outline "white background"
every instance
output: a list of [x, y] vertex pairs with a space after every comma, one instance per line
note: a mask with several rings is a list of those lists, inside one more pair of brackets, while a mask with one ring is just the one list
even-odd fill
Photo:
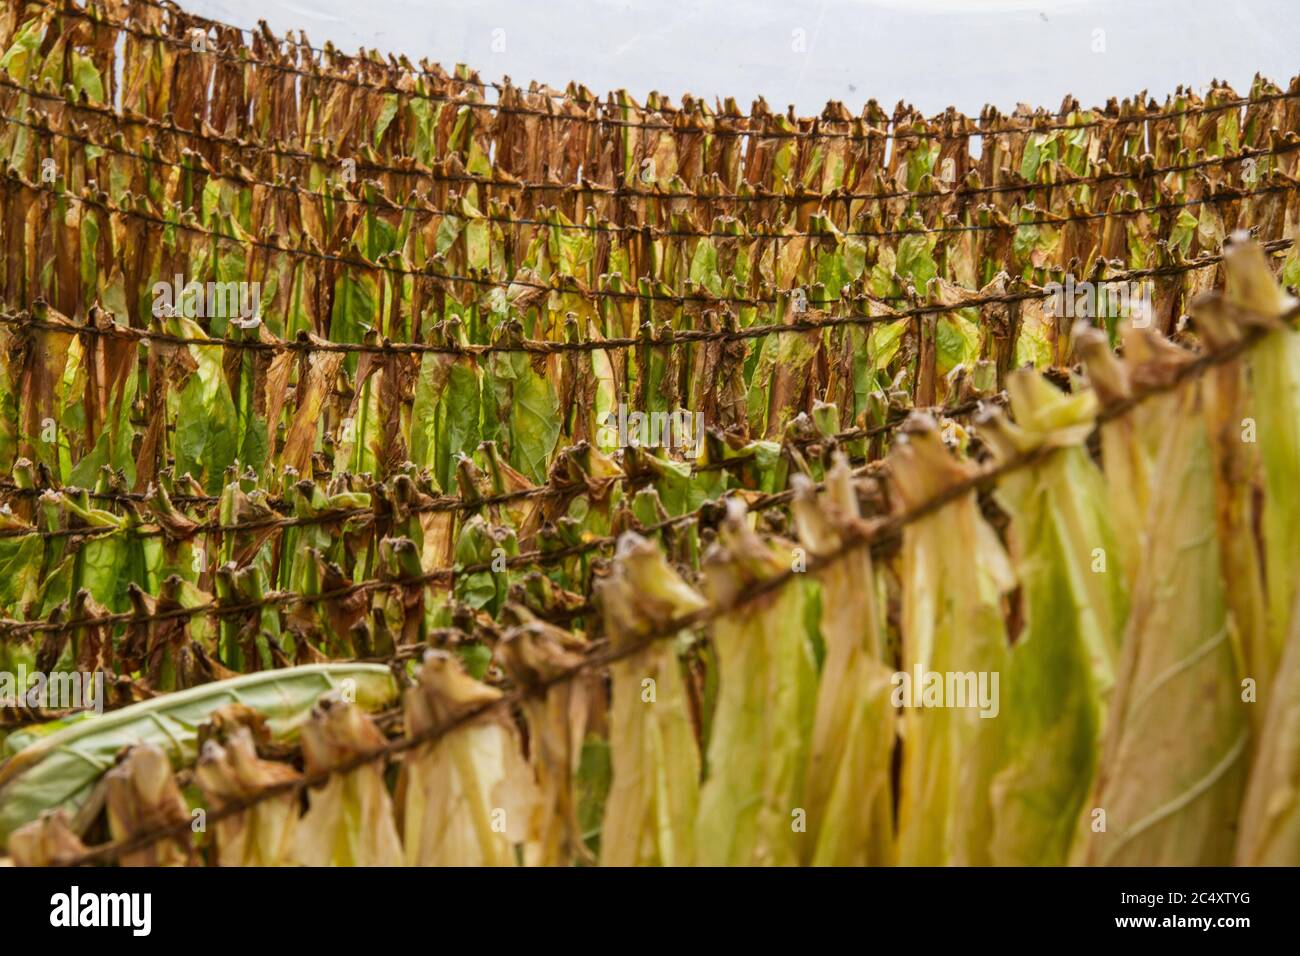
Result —
[[[316, 46], [328, 39], [349, 53], [361, 46], [451, 64], [465, 62], [489, 81], [508, 75], [522, 86], [534, 78], [559, 89], [574, 79], [600, 94], [624, 87], [640, 101], [653, 89], [679, 100], [683, 91], [707, 98], [734, 96], [743, 110], [761, 93], [775, 111], [793, 103], [801, 115], [817, 113], [828, 99], [842, 100], [854, 114], [873, 96], [889, 111], [902, 98], [930, 115], [952, 105], [972, 115], [988, 102], [1007, 112], [1021, 101], [1055, 108], [1071, 92], [1087, 107], [1146, 90], [1159, 99], [1182, 83], [1202, 92], [1213, 78], [1227, 79], [1244, 95], [1256, 70], [1284, 86], [1300, 65], [1300, 0], [753, 0], [248, 0], [179, 0], [194, 13], [252, 28], [263, 17], [277, 33], [303, 28]], [[1105, 52], [1093, 52], [1098, 29], [1104, 31]], [[805, 52], [794, 51], [802, 35]]]

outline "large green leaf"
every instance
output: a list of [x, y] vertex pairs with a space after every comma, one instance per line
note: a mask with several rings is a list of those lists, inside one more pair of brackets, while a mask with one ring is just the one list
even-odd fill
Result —
[[263, 714], [275, 740], [294, 740], [320, 695], [339, 689], [366, 710], [375, 711], [396, 703], [399, 690], [388, 668], [381, 665], [339, 663], [314, 665], [250, 674], [158, 697], [98, 717], [77, 719], [57, 732], [41, 736], [13, 735], [5, 742], [6, 761], [0, 765], [0, 846], [17, 827], [36, 818], [43, 811], [62, 806], [74, 813], [87, 799], [100, 776], [113, 766], [117, 755], [124, 746], [147, 743], [163, 748], [177, 768], [195, 760], [199, 728], [218, 708], [230, 704], [243, 704]]

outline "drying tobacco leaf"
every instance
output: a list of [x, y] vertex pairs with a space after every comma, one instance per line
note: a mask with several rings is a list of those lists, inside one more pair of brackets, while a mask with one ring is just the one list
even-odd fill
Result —
[[[1271, 681], [1280, 648], [1275, 648], [1271, 638], [1265, 570], [1265, 545], [1261, 538], [1262, 485], [1259, 446], [1252, 430], [1258, 426], [1251, 414], [1256, 401], [1245, 358], [1237, 358], [1208, 370], [1203, 380], [1204, 410], [1214, 468], [1217, 530], [1223, 568], [1230, 570], [1224, 581], [1233, 637], [1244, 676], [1254, 681], [1258, 699], [1271, 700]], [[1198, 332], [1212, 350], [1228, 349], [1239, 343], [1246, 330], [1220, 296], [1206, 293], [1192, 307]], [[1267, 708], [1250, 707], [1253, 729], [1258, 732]]]
[[[116, 766], [105, 775], [105, 806], [111, 834], [114, 841], [125, 841], [140, 834], [161, 828], [191, 822], [190, 811], [176, 783], [167, 754], [159, 747], [149, 744], [139, 744], [129, 748]], [[187, 833], [183, 836], [159, 841], [145, 848], [120, 856], [122, 866], [185, 866], [195, 862]]]
[[[1158, 396], [1136, 406], [1131, 412], [1108, 421], [1100, 427], [1101, 454], [1106, 481], [1107, 501], [1115, 534], [1115, 554], [1107, 562], [1118, 565], [1131, 591], [1138, 572], [1154, 483], [1154, 460], [1158, 452], [1166, 420], [1173, 411], [1171, 396]], [[1089, 381], [1103, 406], [1128, 399], [1134, 393], [1137, 356], [1129, 352], [1129, 363], [1121, 362], [1111, 349], [1106, 334], [1097, 328], [1081, 323], [1075, 332], [1075, 347], [1085, 361]], [[1130, 334], [1125, 339], [1134, 343], [1137, 352], [1145, 356], [1151, 349], [1143, 350], [1144, 338]]]
[[[294, 839], [293, 861], [306, 866], [401, 866], [405, 860], [396, 827], [392, 803], [384, 779], [382, 762], [372, 761], [350, 772], [334, 774], [324, 785], [308, 791], [309, 807], [300, 820]], [[366, 712], [332, 692], [320, 698], [301, 732], [305, 773], [310, 776], [332, 769], [350, 759], [382, 748], [387, 741]]]
[[1019, 574], [1024, 626], [1009, 654], [1002, 716], [1005, 729], [1001, 766], [992, 782], [993, 828], [990, 862], [999, 865], [1060, 865], [1065, 862], [1078, 814], [1092, 782], [1105, 704], [1113, 686], [1118, 646], [1127, 614], [1127, 588], [1120, 568], [1107, 560], [1116, 551], [1102, 476], [1083, 445], [1093, 427], [1098, 404], [1094, 391], [1065, 395], [1034, 371], [1020, 370], [1009, 375], [1008, 388], [1014, 424], [999, 411], [979, 426], [998, 463], [1047, 447], [1056, 450], [1032, 465], [1004, 476], [997, 486], [997, 501], [1010, 514], [1009, 547]]
[[[860, 547], [836, 560], [817, 575], [822, 588], [820, 628], [825, 644], [810, 745], [804, 806], [808, 816], [808, 842], [801, 861], [815, 865], [887, 865], [893, 861], [892, 762], [897, 714], [890, 702], [890, 668], [886, 666], [876, 600], [876, 580], [869, 549]], [[828, 474], [824, 497], [820, 501], [810, 482], [800, 475], [792, 508], [802, 542], [814, 558], [831, 555], [844, 544], [844, 530], [860, 526], [860, 511], [847, 459], [838, 453]]]
[[[193, 776], [208, 805], [215, 811], [267, 788], [287, 784], [300, 779], [298, 772], [288, 765], [262, 759], [257, 752], [255, 733], [261, 718], [237, 704], [214, 713], [213, 723], [218, 731], [202, 742]], [[247, 810], [214, 822], [217, 862], [222, 866], [290, 866], [299, 809], [298, 792], [292, 791], [260, 801]]]
[[77, 858], [86, 852], [87, 848], [77, 833], [73, 830], [66, 810], [61, 808], [43, 813], [35, 820], [17, 829], [10, 835], [9, 848], [16, 865], [36, 867], [65, 865], [69, 861]]
[[581, 664], [586, 643], [580, 637], [541, 621], [528, 620], [505, 633], [498, 647], [503, 666], [512, 679], [529, 693], [523, 707], [528, 727], [529, 757], [540, 793], [525, 853], [525, 864], [535, 866], [569, 865], [570, 861], [593, 862], [579, 826], [574, 784], [590, 714], [592, 695], [587, 677], [551, 683]]
[[1224, 301], [1230, 309], [1238, 310], [1238, 320], [1270, 329], [1264, 339], [1251, 349], [1247, 360], [1254, 399], [1248, 411], [1255, 427], [1263, 480], [1263, 503], [1260, 519], [1264, 552], [1264, 576], [1267, 583], [1268, 623], [1270, 661], [1262, 662], [1266, 669], [1257, 676], [1266, 681], [1269, 665], [1277, 660], [1291, 630], [1291, 619], [1300, 580], [1300, 501], [1295, 493], [1296, 478], [1300, 473], [1300, 334], [1279, 320], [1298, 303], [1279, 286], [1259, 245], [1236, 235], [1224, 254], [1225, 287]]
[[1300, 617], [1293, 619], [1292, 634], [1283, 653], [1266, 706], [1266, 716], [1263, 721], [1238, 823], [1234, 864], [1244, 866], [1300, 866]]
[[1239, 694], [1238, 669], [1230, 636], [1215, 518], [1214, 475], [1198, 383], [1176, 388], [1174, 413], [1163, 423], [1165, 438], [1152, 475], [1152, 501], [1115, 688], [1107, 717], [1096, 786], [1071, 854], [1084, 863], [1096, 865], [1224, 865], [1231, 861], [1234, 829], [1245, 774], [1248, 742], [1247, 720]]
[[[693, 831], [699, 796], [699, 750], [691, 723], [686, 687], [678, 655], [677, 640], [656, 640], [611, 665], [612, 694], [609, 735], [612, 776], [601, 832], [601, 864], [615, 866], [649, 865], [690, 866], [694, 850]], [[625, 652], [637, 646], [643, 634], [708, 605], [669, 565], [658, 547], [630, 531], [621, 537], [610, 574], [596, 585], [596, 592], [612, 650]]]
[[[795, 865], [802, 855], [806, 835], [795, 829], [801, 807], [815, 705], [816, 673], [813, 653], [802, 625], [804, 595], [801, 587], [785, 587], [776, 593], [736, 608], [714, 622], [713, 641], [717, 653], [718, 689], [707, 754], [707, 771], [695, 830], [696, 862], [701, 865]], [[710, 598], [715, 605], [730, 605], [756, 584], [788, 570], [794, 557], [792, 548], [763, 542], [751, 527], [744, 504], [732, 498], [717, 541], [704, 558]]]
[[[892, 702], [904, 708], [900, 725], [903, 752], [898, 809], [898, 862], [903, 865], [980, 865], [989, 863], [993, 817], [989, 787], [1005, 742], [1004, 721], [996, 719], [1001, 676], [1007, 672], [1008, 650], [1000, 601], [1014, 584], [1014, 573], [996, 534], [980, 515], [974, 493], [970, 493], [904, 527], [899, 576], [902, 592], [902, 672], [896, 676]], [[930, 417], [915, 412], [890, 457], [893, 489], [906, 510], [928, 501], [970, 477], [972, 466], [958, 461], [947, 451]], [[949, 690], [962, 692], [964, 700], [947, 700]], [[978, 701], [978, 687], [986, 687], [987, 701]]]
[[[517, 864], [516, 847], [526, 842], [537, 797], [531, 772], [523, 757], [520, 736], [507, 711], [497, 708], [406, 754], [397, 788], [407, 866], [507, 866]], [[429, 650], [416, 676], [416, 685], [405, 692], [404, 709], [407, 736], [425, 733], [471, 710], [500, 701], [502, 692], [470, 677], [453, 654]]]

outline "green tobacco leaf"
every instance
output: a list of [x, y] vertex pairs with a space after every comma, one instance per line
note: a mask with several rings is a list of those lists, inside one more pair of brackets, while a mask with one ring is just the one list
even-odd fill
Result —
[[74, 87], [79, 94], [84, 94], [93, 103], [103, 103], [105, 97], [102, 79], [92, 60], [88, 57], [75, 51], [72, 55], [72, 78]]
[[1293, 629], [1272, 684], [1271, 700], [1254, 706], [1267, 706], [1267, 711], [1244, 798], [1234, 862], [1240, 866], [1300, 866], [1300, 629], [1293, 623]]
[[383, 97], [381, 109], [375, 122], [373, 138], [374, 143], [378, 145], [398, 111], [398, 94], [388, 94]]
[[1008, 725], [1003, 765], [992, 783], [994, 826], [991, 862], [1000, 865], [1064, 865], [1097, 760], [1103, 708], [1113, 684], [1118, 643], [1127, 614], [1127, 596], [1122, 568], [1106, 559], [1116, 552], [1102, 475], [1082, 445], [1092, 428], [1098, 402], [1090, 391], [1067, 396], [1033, 371], [1014, 372], [1008, 383], [1016, 424], [998, 416], [982, 433], [1000, 461], [1047, 445], [1060, 449], [1040, 465], [1007, 476], [998, 486], [998, 501], [1012, 517], [1011, 546], [1020, 575], [1025, 624], [1010, 654], [1004, 718]]
[[938, 275], [938, 268], [933, 255], [934, 241], [921, 234], [910, 234], [903, 237], [898, 245], [896, 270], [898, 275], [911, 278], [918, 291], [924, 290], [930, 279]]
[[[333, 313], [331, 317], [330, 334], [331, 341], [358, 343], [362, 341], [367, 330], [378, 327], [378, 310], [379, 294], [374, 279], [367, 274], [358, 278], [344, 273], [336, 281]], [[355, 366], [355, 356], [349, 356], [350, 367]]]
[[[236, 458], [238, 426], [235, 407], [223, 372], [220, 350], [199, 346], [187, 346], [198, 367], [177, 395], [173, 396], [176, 426], [173, 444], [177, 474], [192, 474], [211, 495], [220, 490], [224, 471]], [[197, 338], [207, 338], [202, 329], [191, 320], [180, 318], [168, 319], [169, 332], [176, 335]]]
[[39, 51], [45, 32], [44, 18], [36, 17], [24, 24], [15, 34], [9, 48], [0, 59], [0, 68], [6, 71], [11, 78], [21, 83], [26, 83], [39, 55]]
[[723, 291], [721, 278], [718, 273], [718, 257], [716, 248], [709, 239], [702, 239], [696, 245], [690, 267], [690, 277], [693, 282], [707, 289], [715, 295], [722, 295]]
[[[803, 862], [818, 865], [881, 865], [893, 862], [892, 805], [892, 760], [897, 712], [890, 704], [890, 668], [885, 665], [875, 593], [875, 577], [869, 550], [860, 549], [839, 559], [818, 576], [824, 592], [818, 611], [825, 650], [813, 724], [804, 805], [810, 839], [802, 855]], [[793, 509], [799, 528], [800, 539], [814, 556], [825, 557], [843, 544], [839, 529], [860, 516], [846, 458], [839, 456], [829, 474], [825, 499], [821, 502], [806, 479], [798, 485]]]
[[1095, 813], [1081, 818], [1075, 853], [1082, 862], [1094, 865], [1227, 865], [1231, 860], [1247, 760], [1248, 726], [1239, 686], [1226, 609], [1215, 526], [1213, 472], [1204, 428], [1191, 387], [1185, 387], [1177, 414], [1166, 422], [1166, 437], [1158, 463], [1148, 534], [1134, 592], [1119, 675], [1107, 720], [1096, 789], [1089, 805], [1105, 811], [1105, 831], [1098, 829]]
[[937, 373], [941, 376], [945, 375], [959, 364], [972, 364], [979, 358], [980, 330], [977, 324], [965, 320], [957, 316], [952, 317], [942, 316], [936, 324], [936, 341]]
[[480, 442], [480, 386], [478, 368], [471, 361], [427, 352], [422, 359], [411, 413], [410, 452], [412, 461], [419, 466], [431, 468], [441, 488], [445, 490], [452, 488], [456, 460], [459, 455], [471, 455]]
[[[801, 625], [803, 588], [785, 587], [768, 601], [744, 606], [716, 621], [713, 635], [719, 671], [717, 696], [708, 748], [708, 775], [701, 790], [699, 814], [694, 828], [698, 865], [794, 865], [799, 861], [804, 837], [792, 827], [792, 812], [802, 799], [815, 704], [816, 674], [813, 654]], [[789, 553], [761, 541], [748, 526], [743, 508], [732, 511], [719, 535], [719, 545], [706, 555], [705, 566], [714, 603], [727, 603], [759, 581], [786, 569]]]
[[41, 557], [44, 547], [41, 537], [34, 534], [14, 537], [0, 538], [0, 608], [8, 615], [20, 615], [20, 610], [37, 599], [41, 580]]
[[551, 456], [560, 435], [559, 402], [553, 381], [536, 373], [526, 353], [494, 353], [491, 366], [498, 408], [509, 409], [504, 421], [509, 437], [510, 464], [535, 482], [545, 482]]
[[[995, 533], [979, 513], [973, 492], [904, 528], [902, 563], [902, 671], [895, 675], [891, 701], [902, 710], [903, 761], [900, 776], [898, 819], [898, 862], [902, 865], [988, 865], [992, 827], [990, 783], [1004, 746], [1003, 722], [997, 719], [1008, 650], [1001, 610], [1002, 596], [1014, 585], [1013, 573]], [[909, 508], [932, 498], [969, 477], [969, 466], [955, 460], [944, 446], [933, 423], [925, 419], [890, 453], [891, 471], [900, 500]], [[971, 675], [962, 688], [963, 700], [947, 700], [947, 685], [952, 675]], [[939, 707], [931, 707], [932, 684], [940, 683]]]
[[175, 767], [189, 764], [196, 758], [198, 728], [219, 707], [238, 702], [264, 714], [275, 740], [294, 740], [319, 697], [330, 690], [349, 689], [358, 705], [371, 712], [394, 704], [399, 691], [389, 669], [379, 664], [321, 664], [246, 675], [155, 698], [88, 720], [79, 720], [54, 733], [37, 739], [26, 738], [26, 745], [15, 753], [6, 744], [8, 760], [0, 767], [0, 846], [15, 828], [36, 818], [42, 812], [61, 805], [75, 811], [86, 799], [103, 772], [112, 767], [121, 747], [148, 742], [164, 749]]
[[[601, 864], [615, 866], [655, 865], [688, 866], [693, 858], [693, 829], [698, 805], [699, 755], [690, 719], [686, 685], [674, 645], [662, 640], [611, 666], [610, 756], [612, 773], [601, 831]], [[708, 604], [673, 571], [658, 548], [641, 537], [627, 536], [620, 540], [619, 554], [608, 578], [601, 582], [598, 594], [613, 648], [633, 646], [642, 632], [704, 607]]]

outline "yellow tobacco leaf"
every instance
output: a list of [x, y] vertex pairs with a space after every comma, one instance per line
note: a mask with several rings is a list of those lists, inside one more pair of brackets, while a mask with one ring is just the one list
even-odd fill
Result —
[[[300, 864], [312, 866], [401, 866], [404, 858], [395, 824], [393, 806], [385, 784], [381, 762], [373, 761], [350, 772], [331, 776], [327, 783], [309, 793], [309, 808], [299, 822], [294, 843], [294, 857]], [[302, 746], [306, 771], [309, 776], [336, 767], [353, 757], [380, 749], [386, 741], [367, 713], [331, 692], [320, 699], [302, 730]]]
[[[860, 546], [819, 572], [821, 587], [821, 630], [826, 646], [817, 695], [811, 739], [804, 804], [808, 817], [808, 834], [802, 861], [816, 865], [885, 865], [893, 860], [891, 771], [897, 713], [890, 703], [890, 669], [883, 661], [874, 572], [869, 549]], [[797, 483], [793, 509], [801, 540], [815, 558], [833, 554], [844, 542], [843, 531], [860, 520], [857, 498], [846, 458], [838, 453], [827, 477], [824, 495], [820, 500], [807, 478]]]
[[[691, 865], [693, 853], [693, 829], [698, 803], [700, 760], [676, 647], [668, 640], [655, 641], [611, 665], [612, 690], [610, 736], [612, 775], [601, 834], [602, 865]], [[633, 647], [643, 633], [708, 604], [668, 564], [658, 546], [630, 532], [622, 536], [610, 575], [599, 583], [597, 593], [613, 650]]]
[[[517, 863], [515, 846], [524, 842], [536, 797], [529, 769], [523, 758], [518, 732], [505, 711], [493, 710], [406, 754], [398, 786], [407, 864], [415, 866], [509, 866]], [[453, 654], [428, 650], [414, 686], [405, 693], [404, 706], [407, 735], [417, 735], [447, 723], [456, 715], [500, 700], [501, 692], [469, 677]]]

